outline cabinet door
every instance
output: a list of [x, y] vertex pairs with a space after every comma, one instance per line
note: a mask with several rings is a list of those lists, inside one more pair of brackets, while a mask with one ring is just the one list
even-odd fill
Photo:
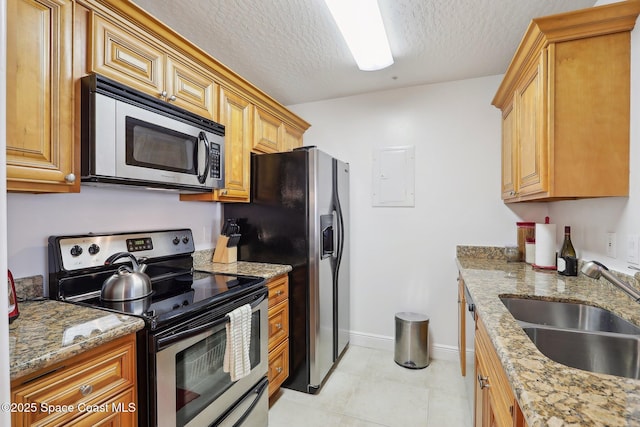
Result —
[[478, 351], [475, 351], [475, 367], [474, 371], [476, 382], [475, 380], [474, 397], [474, 427], [483, 427], [488, 425], [487, 419], [490, 411], [488, 393], [483, 381], [486, 376], [486, 369]]
[[269, 353], [269, 365], [268, 369], [269, 391], [269, 396], [271, 396], [276, 392], [277, 392], [281, 385], [287, 378], [289, 374], [289, 340], [287, 339]]
[[466, 300], [464, 292], [464, 282], [460, 276], [458, 279], [458, 309], [459, 313], [458, 320], [459, 325], [458, 332], [458, 338], [459, 356], [461, 372], [461, 376], [466, 376]]
[[252, 137], [252, 118], [253, 106], [248, 100], [221, 87], [220, 94], [220, 121], [225, 127], [225, 189], [216, 191], [218, 201], [249, 201], [250, 195], [250, 152]]
[[517, 150], [517, 145], [515, 119], [516, 114], [514, 113], [513, 102], [503, 110], [502, 119], [502, 199], [505, 200], [515, 197], [517, 189], [515, 188], [517, 165], [517, 160], [516, 156]]
[[548, 163], [549, 159], [548, 146], [544, 131], [546, 127], [546, 85], [544, 76], [546, 63], [546, 51], [543, 51], [538, 62], [525, 74], [524, 83], [516, 92], [516, 108], [518, 132], [517, 174], [518, 178], [517, 189], [519, 196], [548, 192]]
[[74, 140], [73, 65], [73, 2], [65, 0], [50, 1], [44, 0], [12, 0], [7, 3], [7, 22], [6, 141], [7, 189], [11, 191], [50, 192], [78, 192], [80, 187], [79, 170], [79, 152]]
[[191, 61], [171, 55], [167, 56], [166, 71], [167, 78], [165, 88], [167, 94], [166, 99], [173, 104], [210, 119], [216, 120], [216, 102], [217, 86], [212, 75], [204, 69]]
[[252, 148], [253, 151], [261, 153], [272, 153], [279, 152], [281, 147], [280, 138], [280, 128], [282, 124], [281, 120], [255, 106], [254, 115], [254, 138]]
[[283, 135], [282, 140], [282, 146], [280, 151], [290, 151], [303, 145], [303, 131], [299, 129], [290, 126], [286, 124], [281, 127]]
[[148, 94], [152, 96], [160, 96], [164, 90], [165, 72], [165, 55], [160, 48], [149, 42], [151, 36], [131, 24], [127, 30], [93, 13], [90, 33], [92, 38], [90, 51], [92, 71], [100, 74]]

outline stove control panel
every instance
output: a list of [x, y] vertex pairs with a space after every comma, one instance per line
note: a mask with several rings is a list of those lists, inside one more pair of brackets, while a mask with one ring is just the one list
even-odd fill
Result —
[[[50, 238], [49, 244], [54, 246], [54, 250], [58, 251], [64, 270], [70, 271], [103, 266], [106, 259], [117, 252], [127, 252], [132, 253], [138, 258], [153, 258], [189, 254], [195, 251], [191, 229], [179, 229], [177, 230], [168, 230], [132, 233], [96, 234], [54, 237]], [[125, 258], [118, 262], [127, 262], [127, 258]]]

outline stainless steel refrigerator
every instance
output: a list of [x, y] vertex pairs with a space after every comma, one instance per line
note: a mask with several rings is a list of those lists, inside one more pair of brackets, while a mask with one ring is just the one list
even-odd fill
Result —
[[225, 204], [224, 209], [225, 219], [237, 217], [242, 236], [238, 246], [238, 260], [292, 265], [293, 269], [289, 276], [290, 346], [290, 374], [283, 387], [309, 393], [316, 393], [336, 362], [341, 357], [349, 341], [349, 165], [313, 147], [304, 147], [291, 152], [257, 155], [251, 155], [251, 204]]

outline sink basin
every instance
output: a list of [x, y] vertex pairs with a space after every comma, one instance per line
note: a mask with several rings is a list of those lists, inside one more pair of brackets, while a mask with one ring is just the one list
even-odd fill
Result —
[[623, 334], [640, 335], [640, 328], [611, 312], [607, 310], [583, 304], [551, 301], [513, 297], [500, 297], [503, 303], [517, 321], [541, 325], [547, 325], [559, 328], [575, 329], [586, 331], [594, 331], [611, 332]]
[[559, 329], [532, 326], [522, 328], [539, 350], [547, 357], [559, 363], [572, 367], [588, 371], [613, 375], [635, 379], [640, 379], [640, 337], [633, 336]]

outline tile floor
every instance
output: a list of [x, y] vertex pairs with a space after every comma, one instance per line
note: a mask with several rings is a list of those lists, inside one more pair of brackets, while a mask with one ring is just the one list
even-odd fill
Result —
[[453, 361], [434, 360], [424, 369], [414, 370], [401, 367], [394, 362], [392, 352], [351, 345], [318, 395], [310, 395], [283, 388], [269, 410], [269, 427], [452, 427], [470, 427], [472, 423], [470, 400], [467, 395], [467, 384], [460, 374], [458, 363]]

